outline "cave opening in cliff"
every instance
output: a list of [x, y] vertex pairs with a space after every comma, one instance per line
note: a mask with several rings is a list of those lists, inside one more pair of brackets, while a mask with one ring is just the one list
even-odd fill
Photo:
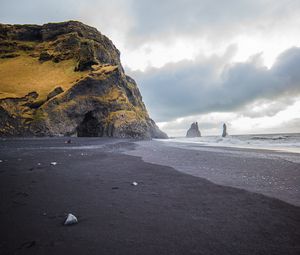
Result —
[[98, 137], [103, 135], [102, 132], [103, 131], [100, 124], [96, 118], [94, 117], [92, 112], [88, 112], [85, 116], [83, 120], [77, 128], [77, 136], [80, 137]]

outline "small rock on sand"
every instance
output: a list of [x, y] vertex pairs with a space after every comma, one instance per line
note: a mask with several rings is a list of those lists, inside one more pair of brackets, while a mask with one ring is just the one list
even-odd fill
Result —
[[70, 213], [69, 213], [64, 223], [64, 225], [70, 225], [77, 224], [78, 222], [77, 217]]
[[133, 187], [134, 186], [137, 186], [139, 184], [136, 182], [132, 182]]
[[57, 162], [51, 162], [50, 164], [54, 166], [57, 165]]

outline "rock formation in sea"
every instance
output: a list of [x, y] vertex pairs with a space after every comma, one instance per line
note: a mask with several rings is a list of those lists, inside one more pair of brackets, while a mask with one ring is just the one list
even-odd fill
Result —
[[227, 127], [225, 123], [224, 122], [223, 127], [222, 137], [226, 137], [228, 135], [227, 131]]
[[94, 28], [77, 21], [69, 21], [60, 23], [51, 23], [43, 25], [12, 25], [0, 24], [0, 136], [54, 136], [58, 135], [77, 136], [95, 136], [147, 138], [167, 138], [166, 134], [161, 131], [149, 116], [136, 83], [132, 78], [126, 75], [120, 61], [120, 53], [111, 41]]
[[195, 122], [193, 123], [192, 123], [190, 128], [189, 128], [187, 132], [186, 137], [190, 138], [197, 137], [201, 137], [201, 133], [199, 129], [198, 124], [199, 123]]

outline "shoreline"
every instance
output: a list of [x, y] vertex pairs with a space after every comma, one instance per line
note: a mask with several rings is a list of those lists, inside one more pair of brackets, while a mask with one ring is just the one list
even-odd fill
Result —
[[233, 146], [227, 145], [228, 146], [222, 145], [216, 145], [202, 144], [197, 145], [200, 147], [209, 147], [227, 149], [225, 148], [236, 149], [243, 149], [257, 151], [273, 152], [284, 153], [300, 154], [300, 149], [295, 148], [281, 147], [267, 147], [259, 146], [261, 147], [248, 146], [244, 145], [246, 146], [238, 145], [239, 146], [231, 145]]
[[[300, 133], [289, 133], [291, 134], [284, 133], [281, 134], [261, 134], [257, 135], [253, 134], [245, 135], [234, 135], [223, 138], [218, 136], [204, 136], [192, 138], [180, 137], [172, 137], [167, 140], [161, 139], [153, 139], [155, 140], [163, 142], [173, 143], [178, 146], [190, 145], [208, 147], [236, 148], [241, 149], [245, 149], [264, 150], [281, 152], [294, 153], [300, 154]], [[292, 136], [294, 138], [288, 142], [281, 142], [277, 143], [276, 141], [280, 141], [288, 139], [291, 139]], [[267, 142], [260, 142], [262, 141], [269, 141]], [[278, 136], [277, 138], [272, 136]]]
[[300, 182], [300, 159], [298, 155], [293, 153], [273, 151], [260, 149], [245, 149], [225, 147], [201, 146], [199, 145], [195, 147], [185, 144], [185, 146], [176, 146], [172, 143], [157, 141], [141, 141], [134, 143], [138, 146], [137, 150], [127, 152], [128, 155], [139, 156], [145, 161], [151, 163], [159, 164], [172, 167], [181, 172], [189, 174], [198, 177], [204, 178], [217, 184], [239, 188], [277, 198], [295, 205], [300, 206], [300, 191], [298, 185]]
[[290, 154], [300, 154], [300, 149], [298, 150], [293, 150], [293, 148], [289, 148], [285, 147], [281, 150], [275, 147], [253, 147], [241, 146], [231, 145], [233, 146], [227, 145], [221, 145], [211, 144], [213, 145], [207, 144], [202, 144], [194, 142], [173, 142], [167, 143], [169, 142], [168, 140], [158, 139], [153, 139], [153, 141], [157, 141], [159, 142], [166, 143], [167, 146], [176, 147], [180, 147], [180, 145], [185, 149], [187, 149], [183, 147], [188, 147], [189, 145], [189, 149], [193, 149], [193, 146], [195, 150], [198, 148], [209, 148], [227, 150], [225, 149], [236, 150], [246, 150], [256, 152], [261, 152], [270, 153], [275, 152], [273, 153]]

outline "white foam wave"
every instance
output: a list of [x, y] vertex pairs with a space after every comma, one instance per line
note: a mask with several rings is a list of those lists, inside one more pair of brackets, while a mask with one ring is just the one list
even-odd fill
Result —
[[217, 136], [207, 136], [196, 138], [174, 138], [163, 141], [170, 143], [187, 144], [191, 144], [204, 146], [225, 147], [247, 148], [258, 149], [262, 149], [284, 151], [289, 152], [300, 153], [300, 134], [283, 134], [278, 135], [243, 135], [229, 136], [224, 138]]

